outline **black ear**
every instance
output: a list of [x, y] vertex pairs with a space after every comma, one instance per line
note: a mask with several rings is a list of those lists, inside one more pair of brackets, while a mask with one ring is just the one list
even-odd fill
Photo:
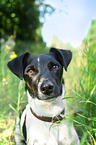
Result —
[[25, 66], [27, 61], [25, 60], [28, 60], [31, 55], [30, 53], [26, 52], [25, 53], [18, 57], [10, 61], [9, 61], [7, 65], [10, 70], [17, 76], [21, 79], [23, 79], [23, 74]]
[[64, 65], [64, 67], [67, 72], [67, 68], [72, 58], [72, 52], [70, 50], [66, 50], [62, 49], [51, 48], [49, 52], [50, 53], [52, 53], [61, 64], [63, 67]]

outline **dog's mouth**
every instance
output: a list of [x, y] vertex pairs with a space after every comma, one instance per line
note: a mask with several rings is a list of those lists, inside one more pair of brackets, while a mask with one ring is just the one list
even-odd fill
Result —
[[39, 95], [37, 98], [40, 100], [47, 101], [51, 101], [55, 100], [58, 96], [52, 96], [44, 97], [40, 98]]
[[46, 95], [42, 93], [38, 93], [37, 98], [40, 100], [50, 101], [54, 100], [60, 96], [61, 96], [62, 92], [62, 89], [57, 89], [59, 90], [55, 90], [53, 93]]

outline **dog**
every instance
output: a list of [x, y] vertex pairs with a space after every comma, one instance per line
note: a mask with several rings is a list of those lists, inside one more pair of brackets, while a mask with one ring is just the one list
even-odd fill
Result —
[[20, 56], [8, 62], [8, 66], [11, 71], [18, 77], [22, 80], [23, 78], [25, 81], [26, 89], [28, 97], [28, 103], [25, 108], [20, 117], [17, 118], [15, 129], [15, 137], [16, 145], [70, 145], [79, 145], [80, 143], [78, 136], [75, 130], [72, 122], [67, 118], [68, 112], [66, 104], [66, 99], [64, 99], [64, 93], [65, 91], [63, 77], [62, 79], [63, 71], [63, 66], [66, 72], [67, 68], [72, 58], [72, 52], [69, 50], [65, 50], [53, 48], [51, 48], [48, 54], [44, 54], [32, 56], [31, 55], [30, 53], [26, 52]]

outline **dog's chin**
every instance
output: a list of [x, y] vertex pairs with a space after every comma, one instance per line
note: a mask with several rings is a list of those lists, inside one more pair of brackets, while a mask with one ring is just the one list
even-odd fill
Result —
[[42, 97], [38, 96], [37, 95], [37, 99], [45, 101], [50, 101], [54, 100], [62, 94], [58, 94], [56, 95], [51, 95], [53, 96], [49, 95], [43, 95]]

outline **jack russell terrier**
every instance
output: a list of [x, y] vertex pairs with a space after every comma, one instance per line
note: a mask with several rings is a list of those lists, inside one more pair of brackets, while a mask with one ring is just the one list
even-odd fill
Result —
[[67, 68], [72, 58], [72, 54], [70, 50], [64, 50], [53, 48], [51, 48], [48, 54], [37, 55], [35, 56], [31, 56], [31, 54], [27, 52], [9, 62], [8, 61], [8, 66], [11, 71], [17, 76], [21, 79], [25, 79], [26, 89], [28, 97], [28, 103], [26, 107], [22, 113], [21, 117], [18, 117], [17, 120], [15, 128], [15, 137], [16, 145], [80, 145], [80, 142], [77, 134], [72, 123], [66, 116], [68, 112], [66, 104], [66, 99], [64, 99], [64, 82], [62, 78], [63, 70], [63, 66], [66, 72]]

